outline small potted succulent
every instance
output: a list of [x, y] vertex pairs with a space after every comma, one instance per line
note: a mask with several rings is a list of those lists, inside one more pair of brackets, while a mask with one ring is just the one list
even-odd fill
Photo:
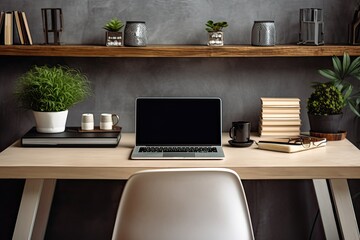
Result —
[[223, 34], [224, 36], [222, 29], [229, 26], [227, 22], [215, 22], [215, 23], [211, 20], [210, 20], [205, 24], [206, 26], [206, 30], [208, 33], [208, 41], [207, 45], [210, 46], [223, 46], [224, 44], [224, 39]]
[[124, 24], [122, 21], [116, 18], [114, 18], [107, 22], [106, 25], [103, 27], [106, 31], [106, 46], [114, 46], [118, 47], [119, 46], [123, 46], [123, 39], [122, 32], [119, 31], [123, 28]]
[[342, 111], [345, 105], [344, 97], [338, 89], [331, 83], [318, 83], [313, 86], [314, 90], [307, 102], [308, 115], [310, 124], [311, 132], [322, 133], [339, 133], [339, 124], [342, 117], [343, 113]]
[[20, 106], [26, 109], [32, 110], [35, 118], [37, 131], [43, 133], [56, 133], [64, 131], [69, 108], [75, 104], [84, 100], [91, 94], [91, 88], [90, 83], [85, 75], [80, 72], [79, 70], [60, 65], [52, 67], [44, 66], [34, 66], [18, 79], [15, 90], [15, 94], [19, 102]]

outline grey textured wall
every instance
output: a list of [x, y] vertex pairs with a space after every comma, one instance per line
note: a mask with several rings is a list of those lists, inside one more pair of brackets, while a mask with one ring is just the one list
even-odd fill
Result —
[[[204, 58], [62, 58], [40, 57], [0, 57], [0, 150], [4, 149], [28, 130], [34, 123], [31, 113], [17, 108], [12, 94], [16, 79], [34, 64], [63, 64], [81, 69], [92, 82], [95, 96], [69, 110], [68, 125], [79, 125], [82, 112], [93, 112], [98, 122], [100, 112], [114, 112], [119, 114], [125, 132], [134, 132], [134, 101], [137, 96], [218, 96], [222, 98], [224, 111], [223, 128], [225, 132], [235, 120], [251, 120], [253, 130], [257, 130], [260, 108], [260, 97], [301, 97], [303, 130], [308, 130], [308, 123], [305, 106], [311, 90], [310, 82], [323, 80], [315, 70], [331, 67], [331, 58], [214, 58], [210, 59]], [[147, 23], [149, 44], [205, 44], [207, 36], [203, 26], [209, 18], [216, 21], [227, 20], [230, 26], [225, 29], [225, 44], [249, 44], [251, 27], [255, 20], [275, 20], [278, 44], [296, 43], [298, 39], [298, 13], [300, 8], [309, 7], [323, 8], [325, 17], [325, 43], [345, 43], [347, 39], [347, 24], [351, 21], [356, 1], [324, 0], [232, 0], [225, 1], [195, 0], [126, 0], [122, 1], [110, 0], [89, 0], [39, 1], [3, 0], [0, 4], [0, 10], [4, 11], [17, 10], [26, 11], [35, 43], [42, 43], [43, 39], [40, 9], [46, 7], [61, 7], [63, 11], [65, 29], [61, 40], [66, 44], [104, 44], [104, 31], [102, 27], [110, 18], [117, 17], [124, 21], [143, 20]], [[317, 208], [311, 181], [245, 181], [245, 188], [247, 192], [257, 239], [307, 239]], [[79, 206], [68, 203], [62, 197], [64, 193], [73, 196], [74, 192], [79, 192], [79, 198], [74, 197], [74, 202], [85, 197], [87, 191], [94, 189], [94, 182], [79, 184], [69, 181], [63, 181], [57, 189], [47, 239], [64, 239], [74, 235], [78, 238], [96, 239], [97, 234], [104, 232], [108, 235], [109, 223], [103, 228], [91, 226], [94, 222], [99, 222], [95, 215], [86, 219], [82, 218], [75, 220], [82, 226], [75, 230], [68, 221], [67, 214], [76, 212]], [[359, 146], [360, 140], [360, 121], [347, 112], [343, 124], [343, 129], [348, 131], [350, 140]], [[14, 211], [0, 217], [0, 228], [6, 225], [11, 230]], [[319, 220], [313, 239], [324, 239]], [[4, 196], [9, 182], [0, 181], [0, 195]], [[92, 195], [85, 199], [90, 204], [85, 206], [94, 206], [99, 205]], [[105, 188], [119, 195], [119, 186]], [[18, 194], [14, 193], [7, 198], [18, 199]], [[3, 232], [0, 238], [5, 240], [9, 235]], [[358, 183], [354, 180], [352, 188], [357, 189]], [[100, 192], [102, 188], [97, 185], [95, 192]], [[17, 183], [20, 192], [23, 183]]]

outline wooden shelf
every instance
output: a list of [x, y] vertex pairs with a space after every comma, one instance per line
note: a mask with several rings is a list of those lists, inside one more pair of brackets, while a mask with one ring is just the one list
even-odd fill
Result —
[[39, 56], [62, 57], [314, 57], [331, 56], [335, 55], [340, 56], [346, 51], [352, 56], [360, 56], [360, 46], [342, 45], [307, 46], [291, 45], [280, 45], [269, 47], [259, 47], [247, 45], [227, 45], [220, 47], [211, 47], [203, 45], [151, 45], [144, 47], [110, 47], [95, 45], [16, 45], [6, 46], [2, 45], [0, 48], [0, 56]]

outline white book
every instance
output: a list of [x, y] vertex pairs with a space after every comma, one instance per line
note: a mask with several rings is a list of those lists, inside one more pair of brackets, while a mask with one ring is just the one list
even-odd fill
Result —
[[284, 152], [290, 153], [297, 152], [324, 147], [326, 146], [326, 142], [327, 142], [326, 138], [320, 138], [304, 136], [299, 136], [295, 138], [279, 138], [267, 139], [263, 139], [258, 142], [257, 143], [259, 149]]

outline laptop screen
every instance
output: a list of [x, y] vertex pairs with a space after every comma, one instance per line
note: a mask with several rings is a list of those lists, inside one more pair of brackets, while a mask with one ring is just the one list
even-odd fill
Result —
[[221, 145], [222, 117], [222, 106], [220, 98], [138, 98], [136, 101], [136, 145]]

